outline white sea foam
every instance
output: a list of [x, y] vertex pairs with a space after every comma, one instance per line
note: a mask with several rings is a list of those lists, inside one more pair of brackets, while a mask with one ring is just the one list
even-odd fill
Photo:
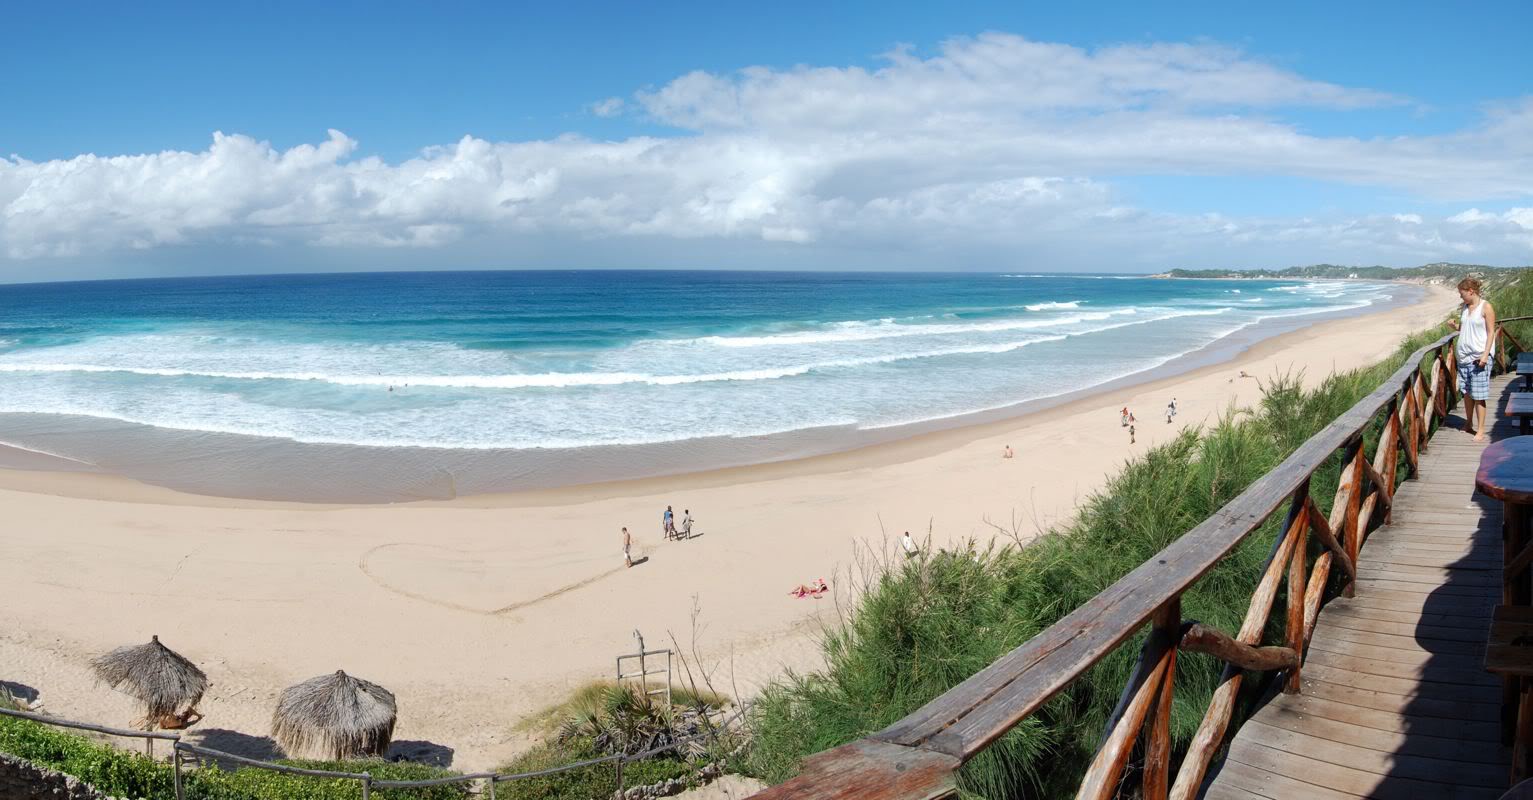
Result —
[[[185, 430], [246, 434], [303, 441], [404, 447], [553, 448], [665, 442], [712, 436], [755, 436], [823, 426], [879, 427], [957, 416], [1080, 389], [1099, 380], [1142, 372], [1263, 320], [1360, 308], [1382, 297], [1378, 286], [1307, 283], [1275, 288], [1292, 294], [1223, 299], [1202, 291], [1158, 305], [1114, 307], [1083, 290], [1075, 299], [983, 307], [980, 320], [954, 312], [977, 310], [953, 305], [925, 314], [823, 323], [797, 321], [798, 330], [760, 329], [728, 335], [641, 339], [616, 346], [504, 350], [433, 341], [307, 339], [286, 329], [270, 336], [258, 326], [161, 329], [158, 333], [116, 333], [63, 344], [0, 353], [0, 411], [75, 414]], [[1078, 369], [1081, 357], [1092, 358], [1092, 370]]]
[[776, 334], [745, 336], [709, 336], [688, 340], [677, 340], [666, 342], [672, 344], [699, 344], [732, 348], [774, 347], [849, 342], [860, 342], [899, 337], [968, 335], [1011, 331], [1055, 328], [1140, 313], [1138, 308], [1123, 308], [1041, 319], [1013, 319], [966, 323], [922, 324], [903, 324], [887, 318], [874, 322], [850, 321], [835, 323], [828, 328]]

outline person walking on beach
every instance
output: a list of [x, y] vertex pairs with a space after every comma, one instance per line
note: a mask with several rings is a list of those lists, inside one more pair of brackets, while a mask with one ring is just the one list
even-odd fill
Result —
[[678, 537], [690, 539], [693, 520], [689, 510], [684, 510], [684, 514], [682, 520]]
[[631, 568], [632, 564], [631, 553], [631, 536], [627, 528], [623, 526], [622, 531], [623, 551], [626, 568]]
[[903, 535], [901, 542], [902, 547], [906, 557], [910, 558], [918, 555], [919, 549], [908, 530]]
[[662, 526], [664, 535], [667, 540], [674, 538], [676, 531], [675, 532], [673, 511], [671, 506], [668, 505], [663, 515]]
[[1172, 416], [1176, 415], [1178, 411], [1177, 402], [1177, 398], [1173, 397], [1169, 405], [1170, 412]]
[[1126, 406], [1120, 412], [1120, 427], [1127, 427], [1129, 423], [1129, 412]]
[[1135, 426], [1131, 424], [1129, 428], [1130, 441], [1131, 445], [1135, 444]]
[[1456, 286], [1462, 302], [1459, 320], [1448, 322], [1449, 326], [1458, 331], [1456, 347], [1458, 385], [1465, 401], [1466, 432], [1474, 434], [1474, 442], [1486, 442], [1486, 408], [1489, 392], [1490, 360], [1494, 352], [1495, 311], [1491, 304], [1481, 296], [1482, 286], [1478, 279], [1467, 277]]
[[1166, 413], [1166, 424], [1172, 424], [1174, 415], [1174, 411], [1171, 406], [1168, 406]]

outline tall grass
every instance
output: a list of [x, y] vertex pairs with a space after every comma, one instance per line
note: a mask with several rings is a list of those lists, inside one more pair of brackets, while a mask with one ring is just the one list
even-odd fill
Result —
[[[882, 566], [856, 600], [844, 626], [825, 635], [826, 668], [813, 674], [794, 674], [766, 689], [756, 707], [750, 769], [773, 783], [791, 776], [804, 756], [848, 742], [887, 726], [1021, 644], [1115, 582], [1220, 508], [1394, 373], [1410, 353], [1447, 333], [1440, 327], [1409, 338], [1382, 364], [1331, 376], [1308, 391], [1297, 374], [1272, 376], [1255, 408], [1229, 410], [1211, 427], [1189, 431], [1127, 463], [1118, 475], [1084, 502], [1076, 518], [1025, 546], [975, 546]], [[960, 787], [966, 797], [1002, 798], [1072, 796], [1143, 644], [1142, 631], [960, 770]], [[1283, 517], [1280, 511], [1182, 596], [1182, 615], [1233, 633], [1239, 628]], [[1211, 656], [1185, 652], [1178, 657], [1171, 729], [1177, 750], [1182, 750], [1198, 726], [1223, 665]], [[1490, 294], [1502, 316], [1533, 313], [1533, 283], [1522, 277]], [[1340, 474], [1342, 454], [1335, 454], [1312, 478], [1315, 499], [1327, 512]], [[1370, 459], [1382, 425], [1382, 415], [1365, 438]], [[1265, 636], [1273, 643], [1281, 636], [1281, 622], [1274, 619]]]

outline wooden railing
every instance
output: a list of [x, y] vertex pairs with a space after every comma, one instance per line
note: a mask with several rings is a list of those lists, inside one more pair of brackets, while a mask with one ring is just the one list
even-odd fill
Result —
[[[799, 777], [755, 795], [759, 800], [850, 798], [921, 800], [956, 796], [956, 770], [1029, 716], [1148, 624], [1149, 632], [1100, 745], [1078, 789], [1077, 798], [1113, 798], [1141, 737], [1145, 737], [1139, 791], [1148, 800], [1195, 798], [1229, 728], [1245, 671], [1278, 672], [1283, 692], [1299, 693], [1303, 659], [1333, 571], [1344, 577], [1344, 595], [1354, 594], [1360, 545], [1372, 529], [1389, 521], [1401, 454], [1411, 476], [1435, 426], [1457, 402], [1452, 334], [1416, 351], [1396, 373], [1216, 513], [1080, 607], [997, 661], [882, 731], [806, 759]], [[1181, 618], [1180, 601], [1183, 593], [1284, 506], [1287, 512], [1239, 630], [1232, 634]], [[1170, 721], [1178, 651], [1208, 653], [1226, 662], [1220, 682], [1173, 778]], [[1345, 461], [1329, 514], [1323, 514], [1313, 498], [1312, 476], [1338, 451]], [[1281, 644], [1259, 646], [1283, 582], [1287, 587]], [[1363, 438], [1383, 418], [1374, 459], [1366, 459]], [[1312, 563], [1308, 556], [1312, 537], [1320, 546]]]

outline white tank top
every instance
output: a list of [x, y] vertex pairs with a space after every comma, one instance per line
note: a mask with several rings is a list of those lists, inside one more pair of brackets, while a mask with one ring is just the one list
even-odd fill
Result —
[[1483, 299], [1472, 308], [1466, 305], [1461, 309], [1459, 333], [1456, 350], [1460, 356], [1477, 356], [1485, 352], [1488, 336], [1484, 313], [1484, 301]]

